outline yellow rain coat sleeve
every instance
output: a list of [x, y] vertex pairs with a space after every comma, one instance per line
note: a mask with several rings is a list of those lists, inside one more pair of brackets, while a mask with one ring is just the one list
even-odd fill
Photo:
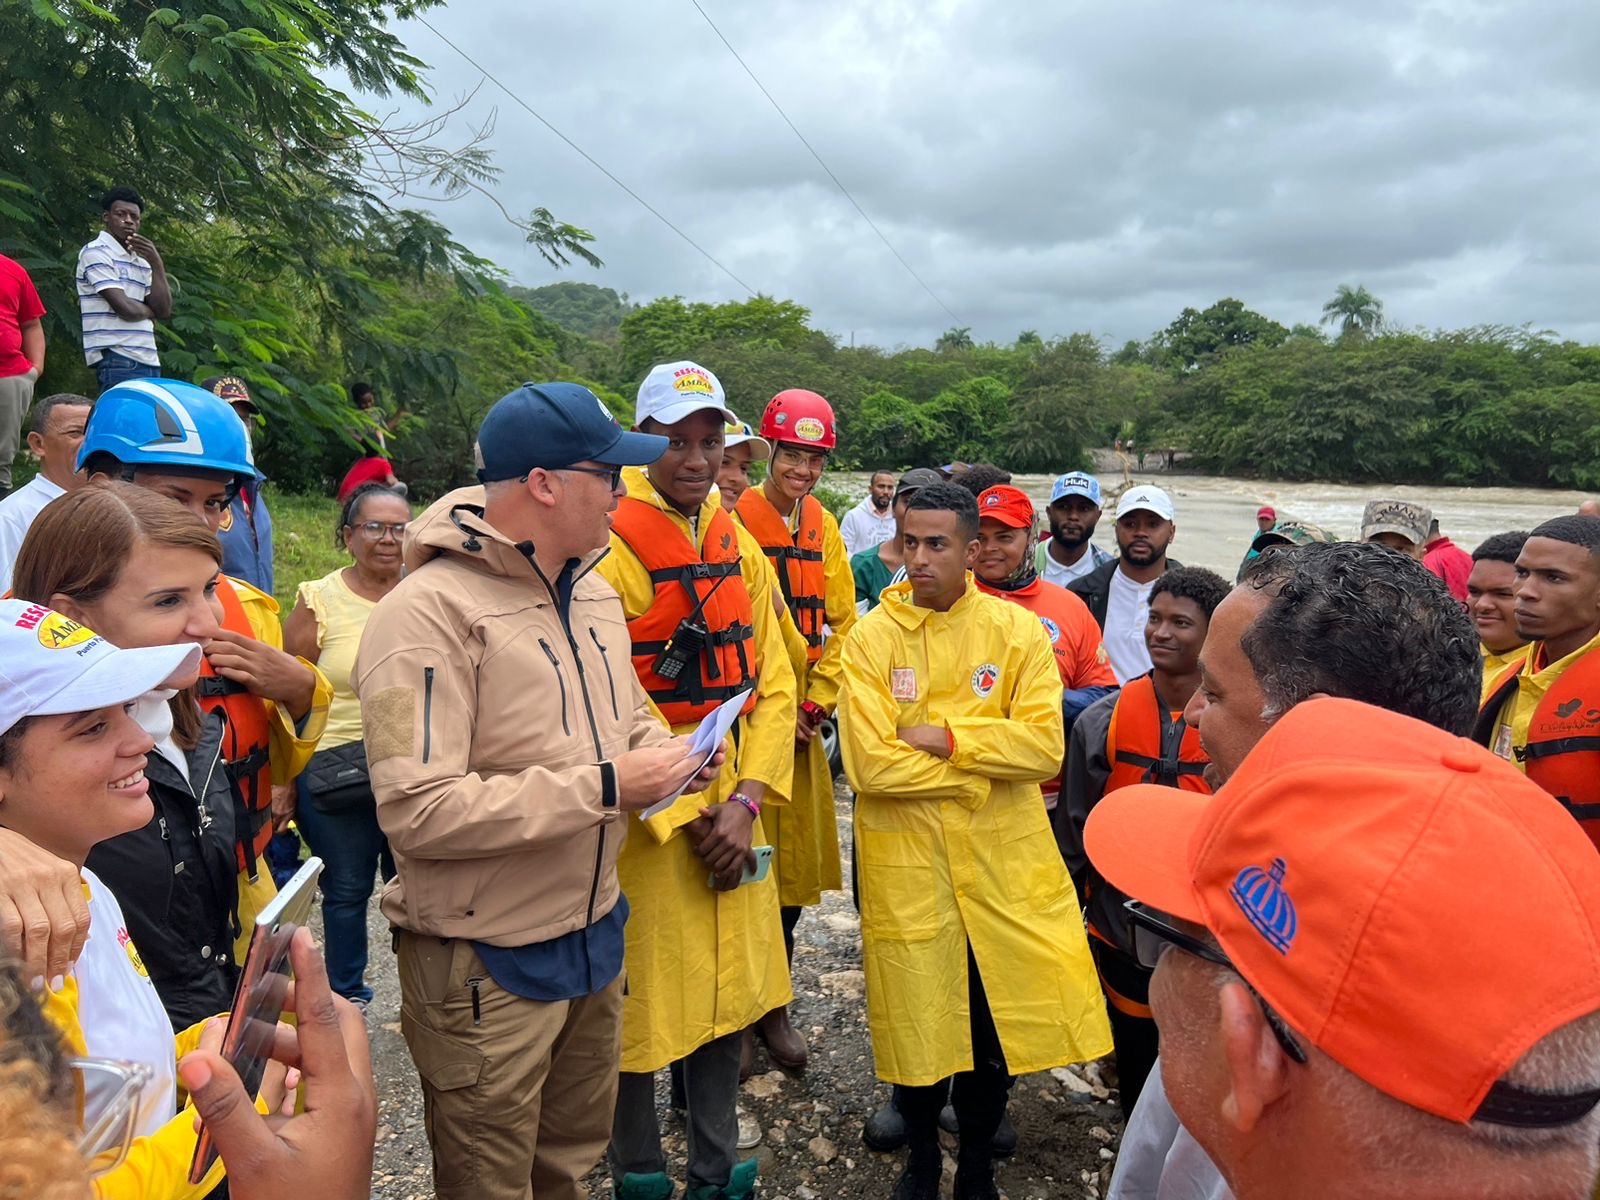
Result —
[[[266, 701], [270, 716], [269, 757], [273, 783], [279, 785], [291, 782], [300, 774], [314, 752], [323, 733], [332, 696], [332, 685], [317, 666], [299, 657], [299, 662], [311, 669], [315, 676], [312, 705], [299, 728], [286, 710], [273, 701]], [[282, 628], [277, 600], [242, 580], [228, 577], [238, 595], [256, 639], [279, 650], [283, 649]]]
[[[857, 791], [855, 822], [869, 1024], [877, 1076], [891, 1083], [923, 1086], [972, 1067], [968, 949], [976, 962], [1010, 1073], [1020, 1074], [1099, 1056], [1111, 1047], [1109, 1025], [1075, 895], [1050, 829], [1038, 784], [1058, 771], [1062, 731], [1059, 678], [1043, 627], [1021, 607], [981, 594], [970, 582], [966, 594], [945, 614], [914, 606], [909, 583], [891, 587], [846, 640], [840, 712], [846, 768]], [[956, 735], [956, 755], [947, 761], [900, 743], [897, 728], [923, 724], [943, 725]]]
[[[196, 1115], [193, 1105], [186, 1105], [154, 1133], [133, 1139], [126, 1158], [118, 1167], [92, 1181], [92, 1191], [97, 1200], [200, 1200], [217, 1187], [224, 1178], [225, 1168], [220, 1160], [209, 1170], [200, 1185], [189, 1185], [186, 1179], [198, 1136], [194, 1127]], [[68, 975], [60, 992], [45, 991], [37, 995], [44, 1016], [58, 1032], [69, 1051], [78, 1056], [86, 1053], [78, 1012], [77, 981]], [[175, 1057], [180, 1057], [197, 1047], [201, 1023], [175, 1037]]]
[[842, 675], [842, 650], [844, 640], [857, 620], [854, 579], [837, 521], [832, 514], [823, 510], [823, 547], [825, 583], [825, 618], [831, 634], [825, 642], [821, 656], [807, 675], [804, 699], [815, 702], [831, 713], [837, 704]]
[[[742, 778], [766, 783], [771, 807], [752, 825], [752, 845], [768, 844], [763, 822], [784, 811], [792, 767], [797, 688], [771, 598], [774, 581], [758, 543], [738, 525], [742, 577], [751, 601], [759, 692], [755, 708], [743, 718], [715, 784], [703, 792], [680, 796], [669, 809], [644, 822], [632, 814], [624, 819], [625, 837], [617, 862], [618, 880], [631, 908], [625, 946], [626, 977], [620, 1070], [631, 1073], [656, 1071], [710, 1041], [745, 1028], [792, 998], [773, 876], [723, 893], [710, 887], [709, 872], [683, 831], [707, 807], [725, 801]], [[610, 552], [596, 568], [620, 595], [627, 619], [639, 617], [655, 599], [647, 571], [624, 539], [613, 532]], [[630, 497], [657, 502], [688, 533], [688, 522], [662, 502], [643, 471], [633, 467], [624, 473]], [[703, 534], [718, 500], [715, 492], [700, 512], [699, 529]], [[693, 722], [673, 727], [679, 736], [693, 731]]]

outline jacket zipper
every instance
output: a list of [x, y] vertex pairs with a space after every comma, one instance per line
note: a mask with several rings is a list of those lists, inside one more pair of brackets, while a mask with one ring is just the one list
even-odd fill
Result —
[[593, 640], [600, 652], [605, 667], [614, 719], [620, 722], [620, 716], [613, 674], [609, 662], [608, 648], [599, 640], [597, 630], [591, 624], [589, 631]]
[[567, 691], [559, 658], [545, 639], [539, 638], [539, 644], [552, 666], [558, 682], [561, 704], [562, 729], [565, 736], [570, 736], [571, 732], [567, 712], [568, 706]]
[[435, 671], [434, 666], [424, 667], [424, 675], [425, 687], [424, 694], [422, 762], [426, 764], [430, 761], [431, 747], [431, 705]]

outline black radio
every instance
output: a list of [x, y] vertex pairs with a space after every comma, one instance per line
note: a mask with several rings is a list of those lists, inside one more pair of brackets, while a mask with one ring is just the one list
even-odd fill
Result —
[[679, 625], [652, 665], [653, 672], [665, 680], [677, 680], [687, 666], [697, 659], [708, 643], [710, 635], [708, 629], [691, 618], [685, 618]]

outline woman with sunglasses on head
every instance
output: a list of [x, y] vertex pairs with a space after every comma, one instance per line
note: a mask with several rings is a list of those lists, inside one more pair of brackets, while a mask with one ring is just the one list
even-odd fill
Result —
[[350, 674], [366, 623], [376, 604], [396, 586], [402, 574], [403, 539], [412, 512], [402, 490], [371, 482], [355, 490], [343, 505], [335, 538], [354, 560], [320, 579], [300, 583], [294, 608], [284, 623], [285, 650], [318, 666], [333, 686], [333, 697], [318, 752], [298, 780], [297, 827], [326, 866], [320, 880], [328, 970], [334, 991], [364, 1008], [373, 996], [363, 977], [367, 961], [367, 907], [373, 890], [375, 864], [386, 882], [396, 873], [366, 776], [360, 703], [351, 686]]
[[[195, 694], [202, 663], [184, 680], [140, 698], [133, 715], [155, 746], [144, 771], [149, 797], [141, 824], [99, 843], [86, 862], [116, 898], [174, 1030], [184, 1029], [231, 1006], [237, 971], [233, 950], [241, 884], [234, 851], [235, 809], [221, 755], [226, 715], [202, 713]], [[217, 539], [197, 516], [154, 492], [125, 483], [98, 482], [46, 506], [19, 551], [14, 586], [17, 597], [56, 610], [123, 647], [165, 647], [190, 643], [209, 644], [220, 626], [215, 588], [222, 555]]]
[[[127, 1063], [82, 1071], [86, 1123], [104, 1117], [117, 1151], [127, 1148], [127, 1159], [96, 1183], [97, 1194], [109, 1197], [200, 1197], [218, 1183], [220, 1170], [195, 1187], [185, 1181], [195, 1144], [194, 1113], [178, 1111], [177, 1057], [200, 1045], [200, 1022], [176, 1036], [113, 892], [85, 865], [96, 845], [147, 827], [153, 815], [147, 756], [156, 743], [133, 716], [140, 698], [156, 690], [187, 687], [198, 677], [202, 652], [194, 643], [120, 650], [89, 627], [39, 603], [0, 600], [0, 824], [78, 868], [91, 916], [89, 937], [70, 974], [36, 990], [41, 1008], [71, 1052]], [[126, 1115], [113, 1122], [106, 1113], [111, 1107]]]

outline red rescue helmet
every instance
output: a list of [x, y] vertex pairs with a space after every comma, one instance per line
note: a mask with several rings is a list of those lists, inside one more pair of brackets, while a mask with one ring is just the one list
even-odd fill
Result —
[[828, 401], [818, 393], [801, 389], [788, 389], [778, 393], [769, 402], [760, 421], [760, 435], [772, 441], [829, 451], [836, 447], [834, 411]]

